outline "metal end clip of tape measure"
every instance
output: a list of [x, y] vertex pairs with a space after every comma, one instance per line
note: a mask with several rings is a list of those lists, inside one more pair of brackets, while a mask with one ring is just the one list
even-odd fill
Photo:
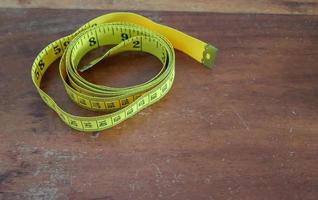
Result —
[[[161, 99], [171, 89], [175, 75], [175, 57], [174, 48], [178, 49], [209, 68], [213, 65], [217, 49], [211, 45], [190, 36], [170, 27], [156, 23], [147, 18], [137, 14], [125, 12], [117, 12], [100, 16], [92, 20], [85, 24], [72, 34], [54, 41], [43, 49], [36, 57], [33, 64], [31, 73], [33, 82], [39, 94], [45, 103], [56, 112], [65, 123], [72, 128], [81, 131], [88, 132], [104, 130], [110, 128], [131, 117], [140, 111]], [[162, 64], [162, 68], [156, 76], [147, 82], [134, 86], [122, 88], [116, 88], [93, 84], [87, 81], [80, 76], [78, 72], [86, 70], [92, 67], [101, 60], [125, 51], [140, 51], [149, 53], [158, 58]], [[43, 75], [53, 62], [60, 57], [59, 72], [67, 93], [73, 102], [86, 109], [97, 111], [103, 111], [109, 114], [90, 117], [76, 116], [68, 113], [58, 106], [50, 96], [40, 88]], [[86, 53], [94, 49], [106, 45], [116, 45], [100, 57], [92, 61], [87, 65], [80, 69], [78, 67], [80, 61]]]

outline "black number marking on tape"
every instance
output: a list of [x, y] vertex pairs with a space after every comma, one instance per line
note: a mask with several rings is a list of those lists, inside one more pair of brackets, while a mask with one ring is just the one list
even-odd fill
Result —
[[78, 125], [76, 121], [71, 120], [70, 123], [71, 125], [77, 127]]
[[107, 124], [106, 120], [102, 120], [104, 121], [99, 121], [98, 125], [99, 127], [103, 127], [107, 126]]
[[94, 46], [97, 42], [96, 43], [96, 38], [95, 37], [91, 37], [90, 39], [89, 37], [89, 46]]
[[114, 122], [118, 122], [121, 118], [120, 114], [119, 116], [118, 114], [115, 118], [114, 116]]
[[92, 126], [91, 122], [84, 122], [85, 129], [86, 128], [92, 128]]
[[157, 93], [155, 93], [151, 95], [151, 100], [155, 100], [153, 99], [157, 98]]
[[107, 103], [107, 107], [110, 108], [115, 108], [115, 105], [112, 101], [111, 103]]
[[133, 41], [133, 48], [140, 48], [140, 41]]
[[38, 65], [41, 71], [42, 69], [43, 71], [44, 66], [45, 68], [45, 62], [44, 64], [43, 60], [40, 60], [38, 64]]
[[57, 54], [61, 53], [61, 48], [59, 46], [55, 46], [53, 47], [55, 55], [59, 55]]
[[36, 79], [38, 80], [40, 76], [39, 71], [36, 71]]
[[66, 49], [67, 45], [68, 47], [69, 41], [65, 41], [63, 44]]
[[128, 34], [126, 33], [122, 33], [121, 36], [123, 41], [128, 39]]
[[144, 105], [145, 103], [144, 99], [143, 99], [139, 101], [139, 105], [140, 107]]
[[127, 111], [127, 115], [131, 115], [134, 111], [134, 110], [135, 109], [131, 108]]
[[125, 106], [129, 104], [129, 103], [128, 99], [125, 99], [121, 100], [122, 107], [123, 106]]

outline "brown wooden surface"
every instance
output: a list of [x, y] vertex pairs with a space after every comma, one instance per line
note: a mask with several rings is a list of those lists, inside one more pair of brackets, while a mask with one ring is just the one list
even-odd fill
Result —
[[[176, 12], [138, 12], [158, 22], [172, 26], [215, 45], [219, 50], [215, 68], [210, 71], [180, 52], [176, 52], [176, 78], [173, 88], [164, 99], [114, 128], [93, 135], [79, 133], [67, 127], [41, 100], [31, 82], [30, 72], [33, 59], [46, 44], [73, 31], [87, 20], [109, 11], [89, 10], [0, 9], [0, 55], [1, 59], [0, 76], [0, 199], [183, 199], [260, 199], [313, 200], [318, 198], [318, 71], [317, 67], [318, 43], [318, 16], [296, 16], [241, 14], [223, 14]], [[84, 75], [87, 79], [96, 83], [118, 86], [135, 84], [150, 78], [159, 70], [160, 65], [153, 57], [142, 54], [124, 54], [107, 60]], [[76, 114], [93, 114], [78, 108], [67, 98], [58, 75], [56, 64], [46, 75], [43, 88], [66, 110]]]
[[87, 1], [79, 0], [60, 0], [56, 1], [48, 0], [1, 0], [0, 7], [23, 8], [47, 8], [70, 9], [110, 9], [123, 11], [124, 10], [142, 10], [165, 11], [184, 11], [207, 12], [232, 13], [256, 13], [279, 14], [295, 14], [318, 15], [318, 0], [234, 0], [230, 1], [218, 0], [163, 0], [158, 1], [132, 0], [91, 0]]

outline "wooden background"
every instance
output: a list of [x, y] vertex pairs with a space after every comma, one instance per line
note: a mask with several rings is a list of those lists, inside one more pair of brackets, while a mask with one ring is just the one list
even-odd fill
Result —
[[[97, 200], [146, 199], [197, 199], [216, 200], [231, 199], [314, 200], [318, 198], [318, 100], [318, 22], [317, 1], [260, 1], [240, 0], [231, 2], [215, 1], [152, 1], [107, 1], [103, 3], [68, 0], [52, 2], [44, 1], [13, 1], [5, 0], [0, 2], [0, 96], [0, 199], [93, 199]], [[50, 42], [71, 32], [90, 19], [115, 10], [133, 10], [156, 21], [176, 28], [210, 43], [219, 48], [215, 69], [208, 70], [180, 52], [176, 52], [176, 78], [172, 89], [164, 99], [121, 124], [109, 130], [93, 134], [83, 134], [70, 129], [43, 103], [33, 86], [30, 75], [32, 61], [38, 52]], [[130, 85], [146, 81], [159, 71], [160, 63], [150, 55], [125, 53], [105, 61], [82, 76], [95, 83], [117, 86]], [[92, 115], [93, 113], [78, 108], [67, 98], [58, 75], [57, 63], [49, 69], [42, 86], [66, 110], [75, 114]]]
[[317, 15], [318, 11], [318, 0], [234, 0], [230, 1], [218, 0], [199, 0], [195, 1], [187, 0], [164, 0], [156, 1], [134, 0], [90, 0], [86, 1], [78, 0], [62, 0], [58, 1], [46, 0], [2, 0], [0, 4], [4, 7], [21, 8], [37, 8], [82, 9], [101, 9], [124, 10], [138, 10], [165, 11], [183, 11], [206, 12], [231, 13], [255, 13], [278, 14], [296, 14]]

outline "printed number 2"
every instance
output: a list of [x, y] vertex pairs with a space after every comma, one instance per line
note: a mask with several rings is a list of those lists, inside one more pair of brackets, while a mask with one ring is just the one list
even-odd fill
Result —
[[140, 41], [133, 41], [133, 48], [140, 48]]

